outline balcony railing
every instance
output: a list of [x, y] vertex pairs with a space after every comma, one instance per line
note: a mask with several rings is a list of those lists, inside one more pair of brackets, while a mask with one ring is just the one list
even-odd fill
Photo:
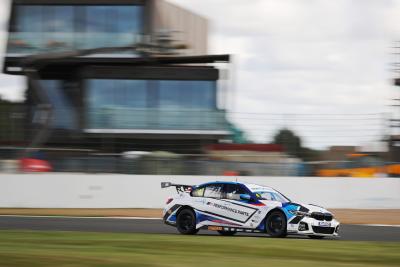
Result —
[[67, 33], [45, 32], [41, 32], [33, 33], [29, 32], [25, 33], [19, 32], [11, 32], [9, 35], [8, 48], [7, 53], [13, 55], [28, 55], [48, 52], [67, 51], [81, 49], [87, 49], [103, 47], [111, 47], [132, 45], [139, 42], [143, 36], [130, 33]]
[[228, 130], [229, 127], [226, 118], [225, 110], [193, 110], [189, 109], [183, 110], [144, 109], [132, 108], [108, 107], [110, 108], [95, 108], [89, 109], [86, 115], [86, 129], [137, 129], [160, 130]]

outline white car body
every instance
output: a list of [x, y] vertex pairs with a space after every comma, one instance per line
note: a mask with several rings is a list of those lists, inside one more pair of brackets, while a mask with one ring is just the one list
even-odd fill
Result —
[[[328, 210], [318, 206], [309, 204], [301, 204], [292, 202], [279, 192], [269, 187], [252, 184], [233, 182], [214, 182], [195, 186], [176, 185], [169, 183], [163, 183], [162, 187], [176, 186], [178, 193], [167, 201], [168, 202], [163, 211], [163, 219], [166, 224], [173, 226], [177, 226], [177, 220], [179, 212], [184, 209], [189, 209], [193, 211], [195, 216], [195, 226], [196, 230], [202, 229], [215, 230], [222, 232], [253, 232], [260, 233], [264, 232], [269, 233], [270, 227], [265, 223], [269, 222], [268, 217], [272, 214], [280, 213], [285, 215], [286, 223], [286, 227], [284, 235], [289, 234], [294, 234], [320, 238], [325, 237], [334, 237], [338, 236], [339, 223]], [[241, 191], [243, 194], [234, 194]], [[235, 192], [232, 188], [237, 188]]]

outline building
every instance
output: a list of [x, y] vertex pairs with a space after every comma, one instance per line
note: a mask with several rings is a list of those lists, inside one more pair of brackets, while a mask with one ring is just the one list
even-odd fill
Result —
[[217, 143], [221, 139], [226, 139], [230, 134], [224, 107], [219, 106], [219, 97], [225, 97], [218, 90], [219, 70], [211, 65], [216, 62], [229, 62], [229, 55], [207, 55], [207, 20], [186, 10], [161, 0], [13, 0], [9, 25], [9, 35], [3, 73], [28, 76], [27, 103], [29, 107], [28, 123], [30, 146], [48, 145], [65, 147], [82, 146], [109, 152], [119, 152], [133, 150], [167, 150], [181, 153], [199, 151], [205, 145]]
[[271, 176], [298, 176], [304, 174], [304, 166], [300, 159], [291, 156], [286, 153], [283, 146], [278, 144], [227, 144], [216, 144], [210, 145], [205, 148], [205, 151], [210, 161], [208, 166], [204, 166], [203, 168], [209, 175], [231, 175], [235, 176], [240, 175]]
[[284, 152], [283, 146], [276, 144], [214, 144], [206, 147], [207, 154], [211, 159], [218, 160], [229, 161], [242, 162], [265, 163], [282, 163], [287, 161], [293, 158]]

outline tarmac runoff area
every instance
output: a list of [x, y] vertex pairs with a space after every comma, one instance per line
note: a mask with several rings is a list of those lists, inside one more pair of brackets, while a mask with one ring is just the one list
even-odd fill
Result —
[[[30, 216], [22, 215], [18, 216], [2, 215], [0, 218], [0, 230], [24, 230], [47, 231], [70, 231], [93, 232], [137, 233], [166, 234], [178, 234], [177, 230], [173, 227], [165, 225], [160, 218], [131, 218], [127, 217], [123, 218], [109, 217], [110, 218], [100, 217], [73, 217], [51, 216]], [[341, 225], [340, 232], [340, 237], [333, 239], [359, 241], [385, 241], [400, 242], [400, 226], [378, 226], [356, 225]], [[216, 235], [216, 232], [208, 231], [200, 231], [199, 235]], [[239, 236], [267, 236], [264, 234], [244, 234], [240, 233]], [[297, 236], [290, 236], [287, 238], [305, 238]]]
[[[162, 209], [54, 209], [10, 208], [0, 208], [0, 215], [18, 215], [41, 216], [56, 216], [89, 217], [122, 217], [158, 218], [162, 217]], [[352, 224], [356, 225], [360, 224], [367, 225], [400, 225], [400, 209], [329, 209], [342, 224]]]
[[[157, 234], [177, 234], [177, 230], [173, 227], [165, 225], [161, 220], [162, 210], [158, 209], [11, 209], [8, 208], [4, 209], [0, 209], [0, 230], [30, 230], [63, 231], [104, 232], [148, 233]], [[379, 210], [329, 209], [341, 223], [340, 234], [339, 240], [368, 241], [400, 241], [400, 210], [396, 209], [388, 210]], [[199, 234], [206, 235], [214, 235], [218, 233], [210, 231], [200, 231]], [[266, 236], [262, 234], [239, 234], [249, 236]], [[304, 238], [297, 236], [289, 236], [289, 238]]]

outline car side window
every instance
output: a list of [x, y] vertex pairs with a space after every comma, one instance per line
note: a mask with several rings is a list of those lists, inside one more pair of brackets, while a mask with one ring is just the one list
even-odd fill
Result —
[[235, 184], [227, 184], [226, 187], [226, 191], [225, 193], [226, 199], [237, 200], [241, 200], [240, 197], [241, 194], [248, 194], [248, 193], [242, 186]]
[[205, 187], [201, 187], [194, 189], [191, 194], [193, 198], [194, 197], [203, 197], [205, 189]]
[[221, 199], [223, 196], [223, 186], [219, 184], [215, 184], [217, 185], [210, 185], [206, 186], [204, 193], [204, 197], [213, 198]]
[[274, 201], [276, 200], [274, 194], [270, 192], [265, 192], [263, 195], [263, 197], [267, 200]]

